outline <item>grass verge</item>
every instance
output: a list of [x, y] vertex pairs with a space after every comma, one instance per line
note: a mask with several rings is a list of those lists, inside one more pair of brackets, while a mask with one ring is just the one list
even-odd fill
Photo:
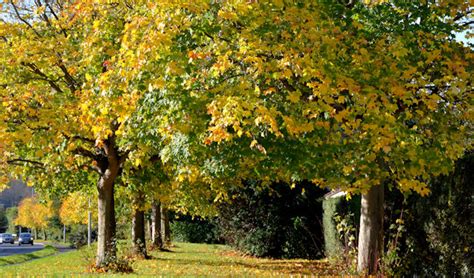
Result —
[[[338, 274], [335, 270], [330, 268], [327, 260], [310, 260], [296, 259], [290, 260], [266, 259], [244, 256], [223, 245], [177, 243], [175, 247], [171, 248], [171, 252], [164, 252], [156, 251], [150, 252], [152, 259], [134, 261], [132, 265], [134, 270], [133, 274], [108, 274], [114, 277], [177, 277], [181, 276], [190, 277], [240, 277], [245, 276], [272, 277], [276, 276], [285, 277], [296, 277], [330, 275]], [[0, 277], [66, 277], [75, 276], [85, 277], [101, 275], [87, 272], [88, 267], [93, 263], [95, 252], [94, 248], [85, 248], [56, 255], [13, 266], [0, 267]]]
[[26, 254], [12, 255], [10, 256], [0, 257], [0, 266], [3, 266], [13, 264], [21, 263], [34, 259], [36, 259], [55, 254], [58, 250], [52, 246], [48, 245], [46, 245], [43, 249]]

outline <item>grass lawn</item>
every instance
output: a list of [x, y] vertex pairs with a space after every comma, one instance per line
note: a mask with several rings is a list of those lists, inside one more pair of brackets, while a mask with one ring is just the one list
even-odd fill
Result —
[[[147, 260], [136, 260], [133, 264], [134, 274], [115, 274], [111, 276], [125, 276], [129, 277], [138, 276], [206, 276], [210, 277], [223, 276], [276, 276], [325, 275], [338, 274], [329, 269], [327, 262], [323, 260], [319, 261], [304, 260], [300, 259], [292, 260], [261, 259], [239, 255], [226, 246], [220, 245], [179, 243], [169, 252], [162, 252], [154, 251], [150, 253], [154, 258]], [[89, 248], [63, 253], [57, 255], [35, 260], [20, 265], [0, 267], [0, 277], [24, 277], [38, 276], [42, 277], [85, 276], [100, 275], [87, 272], [88, 267], [93, 261], [95, 250]]]
[[[4, 257], [0, 257], [0, 267], [7, 265], [12, 264], [22, 263], [30, 260], [40, 258], [54, 254], [57, 252], [57, 249], [49, 245], [47, 245], [42, 249], [31, 253], [25, 254], [13, 255]], [[2, 274], [2, 270], [0, 268], [0, 274]]]

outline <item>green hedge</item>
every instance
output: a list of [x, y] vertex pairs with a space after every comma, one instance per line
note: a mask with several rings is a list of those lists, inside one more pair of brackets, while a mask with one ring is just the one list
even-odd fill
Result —
[[342, 255], [344, 250], [344, 244], [338, 233], [336, 225], [335, 216], [338, 215], [345, 216], [351, 214], [350, 224], [357, 230], [358, 230], [360, 215], [360, 196], [353, 196], [351, 199], [347, 200], [345, 196], [340, 197], [323, 199], [323, 223], [324, 233], [325, 255], [328, 257], [336, 257]]

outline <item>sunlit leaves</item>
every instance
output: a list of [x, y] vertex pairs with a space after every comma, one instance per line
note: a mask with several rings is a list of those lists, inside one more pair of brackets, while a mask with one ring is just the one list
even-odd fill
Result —
[[[187, 3], [172, 1], [137, 2], [132, 7], [107, 1], [82, 1], [70, 5], [51, 26], [37, 24], [40, 37], [24, 25], [1, 23], [0, 31], [13, 45], [2, 43], [4, 71], [0, 77], [1, 100], [2, 122], [0, 138], [5, 138], [4, 148], [17, 146], [15, 154], [42, 160], [50, 170], [64, 166], [69, 170], [98, 165], [79, 159], [78, 150], [102, 152], [108, 138], [116, 138], [121, 150], [127, 151], [131, 159], [124, 164], [132, 168], [148, 167], [150, 157], [157, 155], [175, 183], [197, 183], [206, 181], [221, 190], [219, 177], [254, 178], [265, 180], [317, 179], [323, 185], [363, 191], [382, 180], [389, 180], [402, 189], [426, 193], [423, 183], [430, 174], [445, 173], [464, 150], [472, 145], [470, 139], [472, 116], [472, 50], [450, 39], [451, 32], [467, 28], [456, 24], [452, 18], [466, 13], [466, 1], [431, 3], [369, 1], [365, 4], [355, 0], [353, 7], [314, 1], [228, 1], [222, 2], [194, 1]], [[72, 136], [89, 139], [65, 143]], [[66, 73], [76, 80], [77, 85], [65, 79]], [[34, 62], [34, 66], [23, 66], [28, 62]], [[67, 67], [65, 73], [58, 63]]]
[[66, 198], [64, 198], [61, 204], [59, 211], [59, 216], [62, 223], [66, 225], [79, 224], [87, 224], [88, 220], [88, 212], [92, 213], [92, 221], [96, 222], [97, 216], [97, 211], [94, 206], [94, 201], [91, 202], [91, 196], [88, 196], [82, 192], [73, 192], [75, 193], [68, 194]]
[[[466, 67], [472, 66], [472, 51], [448, 39], [445, 25], [411, 19], [406, 19], [409, 10], [421, 16], [416, 4], [387, 4], [383, 1], [371, 1], [365, 5], [358, 5], [351, 11], [303, 1], [297, 5], [286, 1], [275, 1], [266, 3], [251, 2], [244, 9], [237, 3], [219, 3], [196, 12], [168, 12], [189, 23], [186, 27], [176, 26], [182, 33], [168, 33], [174, 39], [174, 43], [166, 44], [143, 37], [138, 47], [153, 44], [159, 45], [155, 52], [142, 62], [160, 76], [167, 76], [168, 82], [156, 88], [165, 96], [175, 100], [198, 125], [186, 131], [179, 130], [176, 123], [167, 126], [165, 133], [206, 134], [194, 137], [191, 146], [203, 143], [216, 155], [227, 154], [231, 164], [252, 168], [258, 178], [264, 179], [270, 177], [289, 180], [295, 177], [310, 179], [323, 178], [327, 185], [350, 188], [363, 191], [383, 180], [396, 181], [402, 190], [414, 190], [424, 195], [427, 189], [422, 185], [427, 176], [444, 172], [451, 163], [446, 158], [453, 159], [472, 143], [467, 139], [466, 115], [462, 113], [469, 106], [466, 94], [470, 89]], [[430, 4], [423, 16], [431, 17], [430, 12], [443, 13], [439, 6]], [[167, 115], [167, 122], [179, 121], [182, 112]], [[452, 147], [444, 144], [444, 135], [457, 139]], [[353, 13], [343, 20], [334, 13]], [[296, 160], [289, 159], [295, 153], [301, 153]], [[209, 118], [197, 112], [206, 110]], [[170, 23], [163, 18], [159, 24]], [[178, 11], [178, 5], [170, 10]], [[460, 56], [471, 57], [467, 61]], [[234, 154], [237, 148], [242, 154]]]
[[16, 225], [20, 225], [25, 227], [29, 227], [37, 229], [45, 228], [48, 226], [49, 220], [53, 215], [53, 211], [52, 204], [50, 201], [44, 203], [40, 203], [36, 197], [30, 197], [22, 200], [18, 207], [18, 216], [14, 221]]

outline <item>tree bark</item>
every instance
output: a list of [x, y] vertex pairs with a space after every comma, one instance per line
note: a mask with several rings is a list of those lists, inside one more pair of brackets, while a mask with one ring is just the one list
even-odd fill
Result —
[[141, 207], [143, 204], [143, 197], [141, 193], [140, 195], [135, 198], [134, 203], [134, 214], [132, 222], [132, 240], [134, 248], [134, 254], [147, 258], [146, 246], [145, 235], [145, 213]]
[[166, 207], [162, 206], [161, 207], [161, 228], [163, 243], [165, 246], [169, 246], [171, 243], [171, 234], [170, 230], [168, 214], [168, 210]]
[[118, 173], [118, 165], [115, 167], [108, 167], [100, 178], [97, 186], [98, 190], [98, 240], [97, 251], [96, 266], [101, 267], [116, 256], [116, 246], [115, 242], [116, 226], [114, 204], [114, 183]]
[[146, 215], [145, 214], [146, 224], [145, 222], [146, 230], [146, 234], [145, 236], [147, 241], [152, 241], [152, 226], [151, 219], [146, 217]]
[[90, 197], [88, 200], [88, 224], [87, 222], [88, 229], [88, 233], [87, 238], [88, 246], [92, 245], [91, 244], [92, 228], [92, 219], [91, 204]]
[[151, 226], [151, 230], [152, 230], [151, 234], [152, 242], [153, 247], [158, 248], [163, 248], [163, 242], [161, 232], [161, 216], [160, 203], [157, 201], [152, 204]]
[[383, 228], [384, 206], [384, 185], [379, 185], [371, 188], [368, 193], [362, 195], [361, 204], [361, 208], [360, 225], [358, 245], [358, 271], [362, 274], [367, 274], [371, 275], [376, 274], [381, 256], [383, 251]]

